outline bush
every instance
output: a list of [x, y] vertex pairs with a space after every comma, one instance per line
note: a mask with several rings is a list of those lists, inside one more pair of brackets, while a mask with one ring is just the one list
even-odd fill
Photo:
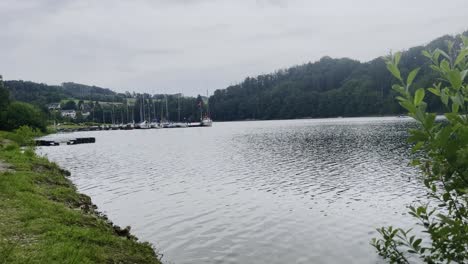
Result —
[[7, 138], [14, 141], [18, 144], [22, 146], [33, 146], [35, 142], [34, 143], [34, 138], [40, 135], [37, 131], [27, 126], [21, 126], [21, 127], [15, 130], [14, 133], [9, 134]]
[[37, 108], [29, 104], [21, 102], [12, 102], [8, 107], [6, 111], [2, 114], [0, 126], [0, 129], [7, 130], [13, 130], [18, 128], [22, 126], [29, 126], [32, 128], [37, 129], [43, 132], [47, 131], [46, 130], [46, 119], [43, 113]]
[[[401, 55], [398, 53], [387, 61], [387, 68], [401, 83], [392, 87], [401, 95], [397, 98], [401, 104], [420, 125], [419, 129], [411, 130], [409, 140], [414, 144], [413, 151], [419, 155], [412, 161], [412, 165], [417, 166], [421, 169], [424, 184], [427, 188], [429, 200], [427, 204], [410, 206], [410, 213], [428, 236], [423, 239], [418, 237], [411, 230], [389, 227], [383, 227], [377, 230], [383, 237], [379, 239], [373, 239], [371, 244], [375, 247], [380, 255], [392, 263], [409, 263], [416, 257], [426, 263], [468, 263], [468, 113], [468, 85], [466, 81], [468, 70], [468, 38], [462, 35], [462, 43], [448, 42], [448, 53], [438, 49], [432, 52], [424, 51], [423, 55], [430, 59], [431, 67], [439, 76], [435, 81], [434, 86], [426, 89], [420, 88], [414, 91], [412, 84], [417, 75], [419, 68], [411, 71], [405, 81], [401, 76], [398, 66]], [[424, 99], [427, 90], [437, 96], [446, 108], [446, 123], [435, 122], [436, 114], [426, 112], [427, 105]]]

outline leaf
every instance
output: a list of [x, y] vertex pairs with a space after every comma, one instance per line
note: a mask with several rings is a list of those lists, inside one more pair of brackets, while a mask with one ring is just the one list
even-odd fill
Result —
[[422, 239], [418, 239], [413, 243], [413, 247], [416, 248], [417, 248], [422, 241]]
[[450, 197], [449, 193], [444, 193], [443, 196], [443, 201], [446, 202], [450, 199]]
[[441, 101], [443, 102], [445, 106], [448, 106], [448, 101], [449, 97], [447, 91], [449, 90], [446, 88], [444, 88], [441, 93]]
[[392, 89], [401, 94], [405, 94], [405, 90], [401, 85], [395, 84], [393, 86], [392, 84]]
[[401, 75], [399, 70], [396, 65], [391, 63], [387, 63], [387, 69], [391, 72], [394, 77], [401, 81], [402, 81]]
[[450, 56], [442, 50], [440, 49], [436, 49], [437, 52], [443, 56], [448, 60], [451, 60]]
[[[412, 152], [415, 153], [421, 149], [424, 145], [424, 142], [423, 141], [419, 141], [414, 147], [413, 145]], [[420, 165], [420, 164], [419, 160], [412, 160], [414, 161], [410, 164], [414, 166]]]
[[428, 50], [423, 50], [422, 53], [422, 55], [430, 59], [432, 59], [432, 54], [427, 51]]
[[427, 130], [429, 130], [433, 127], [436, 116], [436, 114], [430, 113], [429, 112], [426, 116], [426, 119], [424, 125]]
[[452, 124], [462, 123], [463, 121], [459, 115], [455, 113], [446, 113], [445, 116]]
[[440, 90], [439, 90], [435, 88], [428, 88], [429, 91], [435, 95], [440, 96]]
[[425, 92], [423, 88], [419, 88], [416, 92], [415, 94], [414, 101], [414, 105], [420, 105], [424, 98], [425, 94]]
[[409, 73], [408, 77], [407, 78], [407, 85], [408, 87], [411, 86], [411, 85], [413, 81], [417, 75], [420, 69], [421, 68], [417, 68], [415, 69]]
[[461, 77], [462, 82], [466, 77], [468, 72], [468, 68], [467, 70], [462, 71], [460, 75]]
[[460, 105], [456, 103], [452, 103], [452, 112], [457, 113], [458, 113], [459, 107]]
[[444, 72], [440, 69], [441, 68], [436, 65], [430, 65], [429, 67], [433, 70], [440, 73], [442, 73]]
[[454, 43], [453, 41], [449, 40], [447, 44], [449, 53], [451, 53], [453, 49]]
[[461, 75], [459, 71], [457, 70], [451, 70], [447, 72], [447, 75], [446, 75], [449, 81], [453, 88], [458, 89], [459, 89], [462, 83]]
[[400, 96], [397, 96], [396, 99], [400, 101], [406, 101], [407, 99]]
[[463, 49], [465, 50], [461, 50], [456, 59], [454, 64], [457, 65], [468, 55], [468, 49]]
[[453, 222], [455, 221], [446, 216], [441, 214], [436, 215], [440, 218], [443, 223], [451, 224], [455, 223]]
[[456, 96], [451, 96], [452, 101], [460, 106], [462, 106], [464, 104], [464, 100], [463, 96], [459, 93], [458, 92]]
[[406, 100], [407, 101], [403, 101], [399, 103], [400, 105], [406, 109], [411, 113], [416, 113], [416, 108], [410, 101]]
[[401, 58], [402, 53], [401, 52], [397, 52], [398, 53], [395, 53], [394, 59], [395, 65], [396, 67], [399, 63]]
[[[417, 146], [421, 141], [424, 145], [424, 141], [427, 140], [428, 137], [427, 136], [424, 132], [424, 131], [414, 129], [410, 131], [411, 135], [408, 140], [410, 141], [408, 142], [419, 142], [415, 145]], [[421, 144], [420, 144], [421, 146], [423, 145]]]
[[439, 68], [443, 71], [442, 72], [448, 73], [446, 72], [450, 71], [450, 65], [448, 61], [444, 59], [445, 60], [442, 60], [439, 66], [441, 67]]
[[463, 35], [461, 36], [464, 46], [467, 47], [468, 45], [468, 37]]

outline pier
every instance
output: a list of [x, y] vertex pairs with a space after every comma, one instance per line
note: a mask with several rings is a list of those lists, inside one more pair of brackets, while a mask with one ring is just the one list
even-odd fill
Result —
[[36, 147], [37, 146], [58, 146], [62, 144], [71, 145], [84, 144], [95, 143], [96, 141], [97, 140], [93, 137], [82, 137], [84, 138], [79, 138], [60, 140], [61, 141], [41, 140], [35, 140]]
[[[197, 123], [184, 123], [184, 126], [162, 126], [142, 128], [138, 126], [138, 124], [132, 125], [134, 124], [112, 125], [90, 126], [85, 127], [73, 128], [63, 128], [57, 127], [56, 130], [58, 132], [74, 132], [91, 131], [114, 130], [122, 130], [145, 129], [163, 129], [172, 128], [170, 129], [177, 128], [184, 128], [207, 127], [211, 127], [209, 126], [204, 125], [200, 122], [195, 122]], [[48, 144], [45, 141], [44, 144]]]

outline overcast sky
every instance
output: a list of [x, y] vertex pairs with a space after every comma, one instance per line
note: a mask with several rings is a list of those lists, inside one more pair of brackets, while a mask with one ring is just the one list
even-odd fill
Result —
[[174, 93], [181, 92], [187, 95], [204, 94], [242, 81], [245, 77], [272, 72], [278, 69], [317, 60], [326, 55], [333, 57], [348, 57], [364, 61], [395, 51], [426, 43], [435, 38], [447, 34], [456, 34], [468, 29], [468, 0], [395, 0], [389, 1], [365, 0], [144, 0], [0, 0], [0, 73], [7, 79], [18, 79], [55, 84], [70, 81], [110, 88], [117, 91], [131, 91], [157, 93]]

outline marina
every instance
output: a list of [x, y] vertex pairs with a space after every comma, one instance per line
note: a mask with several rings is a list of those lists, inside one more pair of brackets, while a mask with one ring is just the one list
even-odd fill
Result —
[[171, 123], [167, 122], [161, 123], [152, 122], [150, 123], [146, 121], [139, 123], [137, 123], [106, 125], [86, 126], [74, 128], [60, 128], [60, 126], [56, 126], [55, 130], [58, 132], [71, 132], [92, 131], [115, 130], [122, 130], [145, 129], [152, 129], [175, 128], [183, 128], [206, 127], [211, 127], [213, 122], [210, 118], [206, 117], [201, 122], [191, 123], [187, 123], [177, 122]]

